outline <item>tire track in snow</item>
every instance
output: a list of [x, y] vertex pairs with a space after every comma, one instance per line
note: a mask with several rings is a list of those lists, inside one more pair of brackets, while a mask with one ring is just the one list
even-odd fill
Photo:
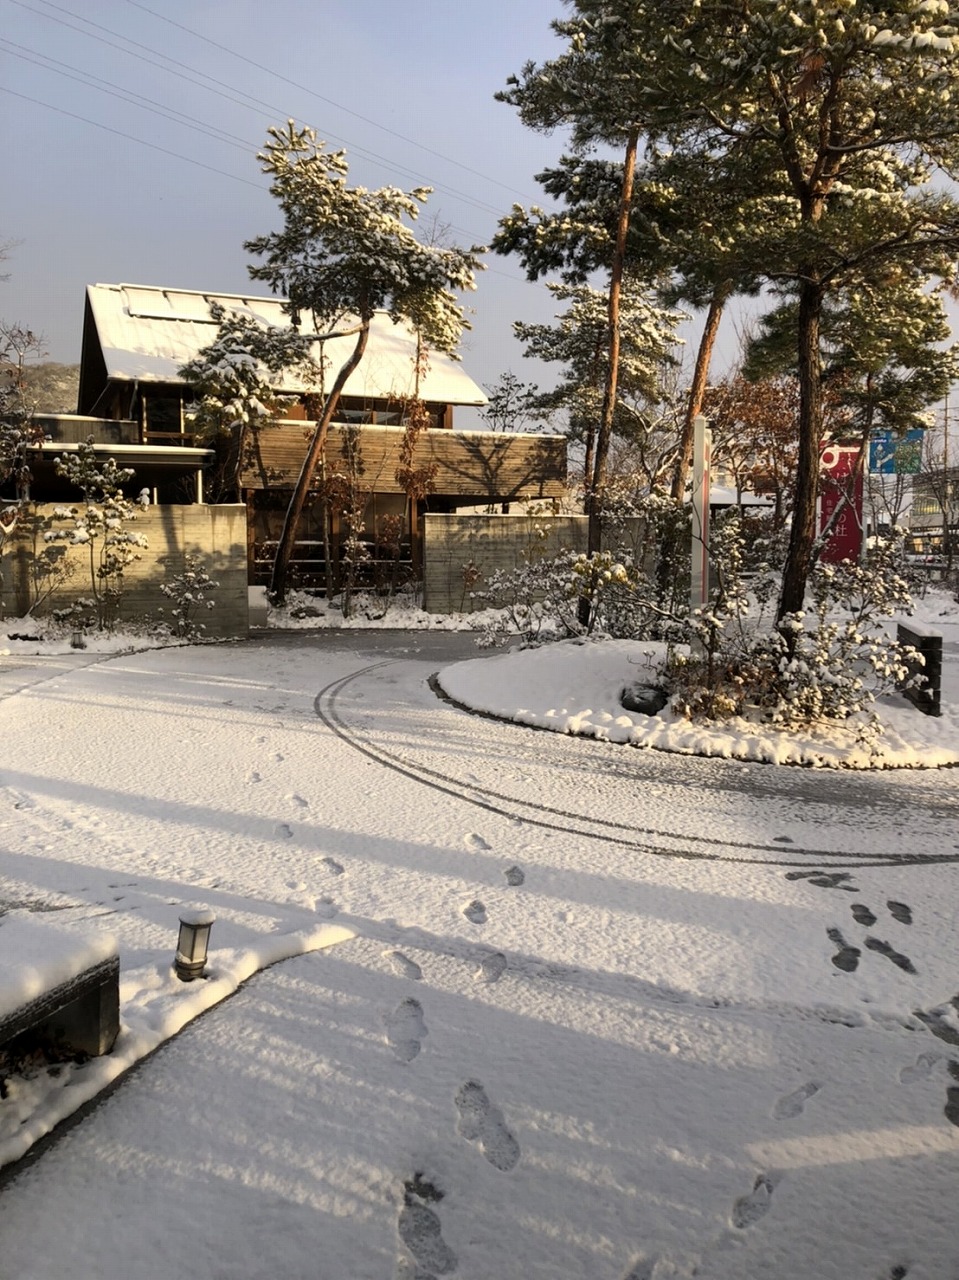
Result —
[[[658, 857], [791, 867], [806, 866], [812, 860], [841, 866], [872, 867], [959, 863], [959, 854], [919, 854], [834, 851], [789, 845], [789, 858], [780, 844], [731, 840], [692, 834], [680, 836], [673, 832], [560, 809], [518, 797], [504, 797], [499, 789], [488, 788], [415, 762], [374, 742], [373, 738], [348, 723], [339, 707], [340, 696], [351, 684], [387, 666], [396, 665], [396, 660], [385, 660], [368, 665], [335, 680], [317, 692], [313, 707], [319, 719], [340, 739], [373, 762], [439, 792], [500, 816], [538, 827], [588, 839], [610, 841]], [[487, 716], [502, 725], [529, 732], [529, 727]], [[680, 841], [683, 847], [672, 847], [655, 841]], [[637, 834], [648, 839], [636, 840]]]

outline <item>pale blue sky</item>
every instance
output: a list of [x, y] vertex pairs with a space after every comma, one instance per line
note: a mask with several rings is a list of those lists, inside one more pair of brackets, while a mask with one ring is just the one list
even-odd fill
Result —
[[[0, 133], [5, 173], [0, 239], [18, 241], [5, 267], [11, 278], [0, 286], [0, 317], [28, 324], [45, 335], [50, 359], [72, 362], [79, 357], [84, 286], [100, 280], [239, 292], [249, 286], [242, 241], [277, 226], [276, 209], [254, 159], [268, 125], [294, 117], [350, 153], [351, 180], [369, 185], [435, 186], [430, 206], [460, 242], [485, 242], [514, 199], [528, 204], [538, 196], [533, 174], [560, 155], [563, 139], [532, 134], [492, 94], [529, 58], [541, 61], [561, 48], [548, 23], [562, 12], [561, 0], [402, 0], [190, 0], [0, 0]], [[552, 313], [544, 288], [526, 284], [517, 262], [492, 257], [471, 302], [477, 315], [463, 352], [468, 371], [486, 385], [509, 367], [525, 378], [537, 376], [510, 333], [513, 319], [542, 320]], [[157, 112], [182, 113], [174, 121]]]

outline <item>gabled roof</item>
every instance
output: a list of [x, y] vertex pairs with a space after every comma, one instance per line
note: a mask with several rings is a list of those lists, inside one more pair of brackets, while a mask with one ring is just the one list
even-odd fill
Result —
[[[97, 340], [108, 381], [173, 384], [181, 381], [178, 370], [213, 340], [217, 328], [209, 310], [214, 301], [229, 310], [242, 311], [270, 325], [290, 327], [279, 298], [201, 292], [150, 286], [97, 284], [87, 288], [88, 309], [96, 339], [85, 325], [85, 342]], [[414, 331], [402, 325], [394, 325], [386, 313], [375, 314], [366, 354], [345, 387], [345, 394], [370, 399], [403, 398], [413, 391]], [[456, 362], [439, 353], [430, 352], [427, 372], [420, 385], [420, 397], [426, 401], [457, 405], [483, 405], [488, 401], [482, 390]], [[323, 348], [333, 370], [348, 356], [354, 339], [350, 336], [328, 339]], [[305, 389], [291, 381], [277, 389], [295, 392]], [[315, 332], [305, 317], [300, 329], [305, 333]], [[84, 366], [92, 354], [84, 351]]]

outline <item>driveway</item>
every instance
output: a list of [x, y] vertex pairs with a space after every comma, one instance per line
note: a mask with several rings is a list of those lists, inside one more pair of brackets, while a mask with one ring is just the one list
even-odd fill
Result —
[[46, 1277], [416, 1277], [656, 1280], [666, 1276], [943, 1277], [959, 1267], [953, 1208], [959, 1153], [950, 1059], [959, 1052], [954, 949], [959, 817], [952, 774], [843, 775], [668, 756], [559, 736], [468, 715], [436, 698], [427, 679], [445, 660], [476, 655], [467, 635], [326, 634], [267, 637], [233, 649], [174, 650], [123, 658], [64, 675], [0, 702], [5, 741], [1, 875], [18, 901], [47, 901], [74, 923], [104, 920], [119, 935], [124, 972], [142, 984], [169, 964], [167, 922], [180, 900], [202, 896], [218, 912], [214, 946], [232, 947], [320, 916], [352, 928], [353, 940], [265, 971], [149, 1059], [106, 1101], [1, 1191], [0, 1243], [4, 1280]]

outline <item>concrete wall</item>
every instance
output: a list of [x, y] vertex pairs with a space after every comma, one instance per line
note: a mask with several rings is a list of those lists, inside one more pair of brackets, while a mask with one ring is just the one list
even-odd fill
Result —
[[[550, 559], [567, 550], [586, 552], [588, 519], [584, 516], [486, 515], [427, 514], [423, 519], [424, 561], [423, 601], [426, 611], [438, 613], [467, 612], [486, 607], [483, 601], [471, 601], [469, 591], [481, 591], [492, 572], [512, 569], [529, 560]], [[644, 521], [631, 519], [616, 544], [625, 544], [636, 559], [643, 555]], [[476, 585], [468, 587], [465, 581], [467, 567], [478, 575]]]
[[[126, 569], [119, 619], [139, 622], [166, 619], [175, 603], [162, 595], [159, 586], [183, 570], [187, 555], [195, 556], [220, 586], [211, 594], [216, 606], [197, 619], [205, 624], [205, 635], [222, 637], [245, 636], [249, 628], [246, 514], [245, 505], [172, 505], [145, 508], [128, 528], [147, 537], [148, 547], [140, 551], [141, 558]], [[29, 508], [3, 544], [0, 565], [3, 580], [0, 596], [4, 618], [24, 616], [35, 596], [31, 572], [35, 549], [42, 551], [45, 545], [29, 513], [42, 517], [52, 514], [54, 504], [37, 504]], [[34, 613], [38, 618], [75, 600], [91, 596], [89, 553], [85, 548], [53, 544], [68, 566], [68, 576]]]

